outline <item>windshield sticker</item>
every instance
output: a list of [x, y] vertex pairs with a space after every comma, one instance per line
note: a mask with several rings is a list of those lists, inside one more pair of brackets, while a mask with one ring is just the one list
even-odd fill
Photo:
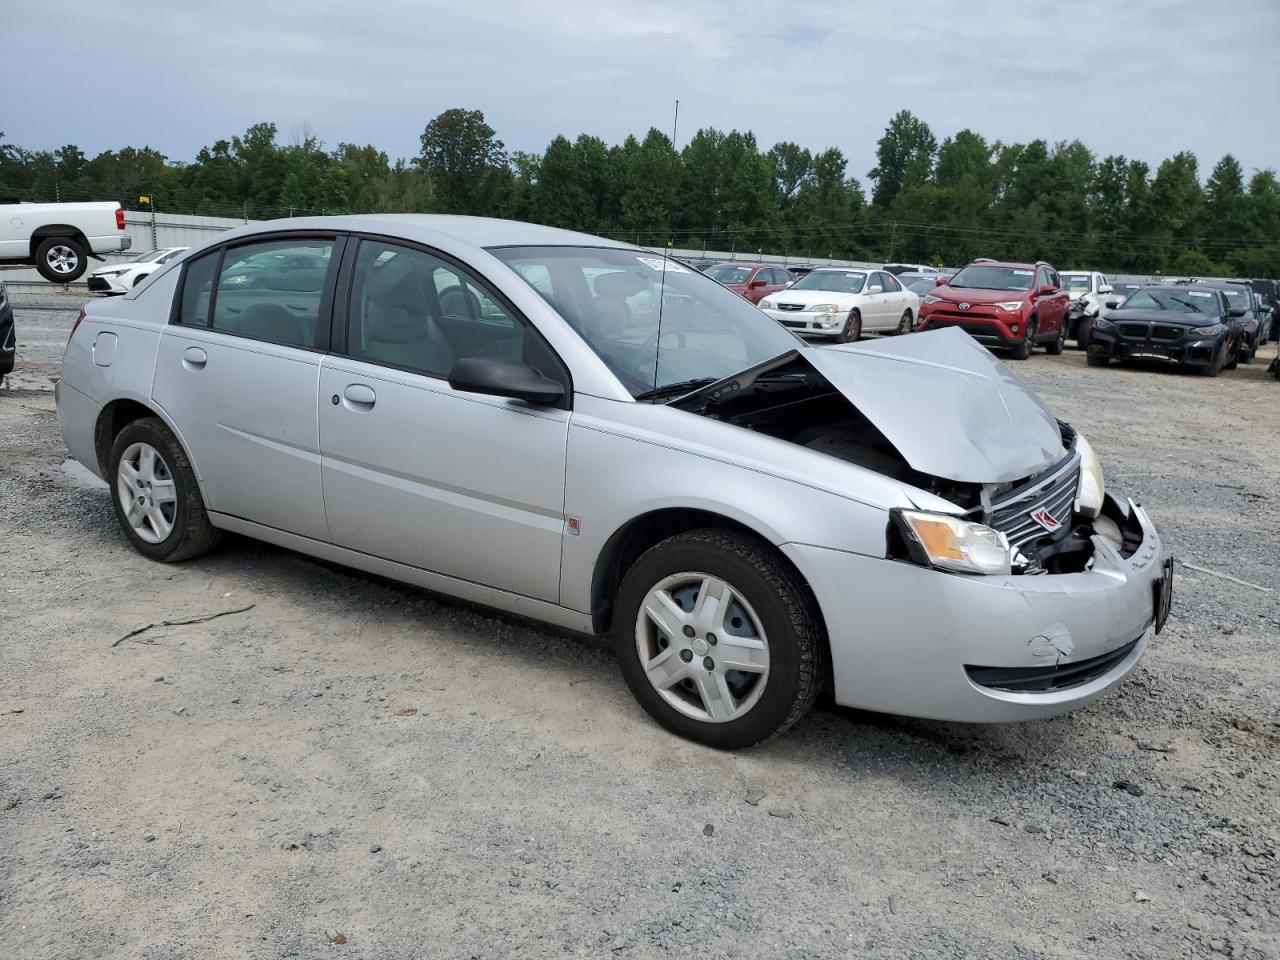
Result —
[[674, 273], [688, 273], [689, 271], [681, 265], [671, 261], [665, 261], [661, 258], [653, 257], [636, 257], [637, 261], [658, 272], [662, 272], [665, 264], [667, 272]]
[[1186, 291], [1187, 295], [1194, 297], [1208, 299], [1212, 297], [1211, 293], [1200, 291]]
[[1011, 272], [1016, 276], [1032, 276], [1033, 271], [1029, 270], [1015, 269]]

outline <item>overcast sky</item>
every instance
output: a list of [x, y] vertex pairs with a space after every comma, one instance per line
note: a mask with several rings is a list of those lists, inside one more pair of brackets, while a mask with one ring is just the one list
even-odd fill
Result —
[[875, 142], [896, 110], [909, 109], [928, 121], [939, 140], [967, 126], [988, 138], [1009, 141], [1081, 139], [1100, 156], [1116, 152], [1155, 163], [1183, 148], [1197, 152], [1203, 177], [1223, 153], [1233, 152], [1247, 169], [1280, 166], [1280, 0], [1135, 0], [900, 2], [652, 0], [642, 3], [595, 0], [238, 0], [38, 5], [1, 0], [0, 125], [8, 141], [33, 149], [75, 143], [90, 154], [127, 145], [156, 147], [172, 160], [191, 160], [200, 147], [263, 120], [277, 122], [284, 142], [304, 124], [330, 148], [341, 141], [375, 144], [393, 157], [415, 155], [425, 121], [448, 107], [480, 108], [509, 150], [541, 151], [555, 134], [593, 133], [612, 143], [655, 126], [670, 132], [674, 100], [680, 99], [679, 145], [702, 126], [753, 130], [763, 147], [788, 139], [815, 150], [838, 145], [850, 160], [849, 172], [863, 180], [874, 165]]

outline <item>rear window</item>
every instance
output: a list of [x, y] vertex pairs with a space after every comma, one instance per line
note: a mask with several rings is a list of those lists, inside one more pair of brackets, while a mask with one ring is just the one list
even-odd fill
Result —
[[214, 275], [221, 251], [215, 251], [198, 258], [187, 265], [184, 273], [179, 318], [181, 324], [191, 326], [209, 326], [209, 308]]

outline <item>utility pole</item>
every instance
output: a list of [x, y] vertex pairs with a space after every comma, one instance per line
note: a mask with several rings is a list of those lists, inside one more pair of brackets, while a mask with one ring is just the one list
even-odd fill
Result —
[[891, 221], [891, 233], [888, 254], [885, 262], [893, 262], [893, 255], [896, 233], [896, 221]]
[[676, 98], [675, 105], [673, 123], [673, 129], [672, 142], [673, 152], [676, 148], [678, 125], [678, 120], [679, 100]]

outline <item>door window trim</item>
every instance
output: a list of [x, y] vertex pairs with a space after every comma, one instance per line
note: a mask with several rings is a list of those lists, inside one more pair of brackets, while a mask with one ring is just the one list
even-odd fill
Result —
[[509, 298], [475, 270], [457, 257], [433, 247], [407, 238], [364, 231], [352, 231], [347, 234], [347, 243], [337, 277], [328, 340], [330, 354], [354, 361], [391, 369], [448, 384], [448, 374], [438, 375], [385, 361], [352, 356], [349, 352], [350, 305], [358, 251], [364, 242], [384, 243], [421, 253], [434, 258], [456, 271], [501, 306], [525, 330], [525, 335], [535, 337], [556, 369], [541, 372], [564, 387], [564, 402], [550, 406], [572, 410], [573, 387], [572, 376], [568, 366], [535, 324], [526, 317]]
[[[242, 236], [205, 250], [183, 262], [170, 311], [169, 325], [187, 327], [251, 342], [323, 354], [332, 352], [330, 347], [336, 285], [347, 248], [349, 236], [346, 231], [322, 230], [280, 230]], [[284, 344], [213, 327], [219, 281], [227, 252], [245, 246], [291, 240], [331, 240], [334, 244], [323, 283], [317, 313], [314, 346]], [[181, 305], [187, 277], [191, 264], [215, 253], [217, 258], [211, 289], [206, 322], [201, 325], [181, 323]]]

